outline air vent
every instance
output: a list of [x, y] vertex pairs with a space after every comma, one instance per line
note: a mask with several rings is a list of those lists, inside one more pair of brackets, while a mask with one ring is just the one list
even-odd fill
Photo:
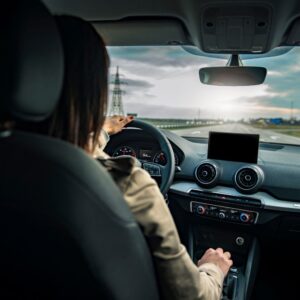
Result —
[[206, 186], [211, 186], [215, 184], [218, 178], [219, 173], [217, 165], [213, 162], [209, 161], [204, 161], [206, 162], [203, 162], [196, 168], [195, 173], [195, 177], [199, 184]]
[[235, 185], [238, 190], [245, 193], [252, 193], [258, 190], [262, 183], [264, 178], [264, 174], [262, 170], [257, 166], [248, 166], [240, 169], [236, 172], [234, 180]]

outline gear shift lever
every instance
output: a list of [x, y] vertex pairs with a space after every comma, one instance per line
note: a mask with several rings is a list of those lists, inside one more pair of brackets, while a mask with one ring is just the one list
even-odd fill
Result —
[[235, 268], [231, 268], [229, 272], [224, 281], [223, 287], [223, 291], [222, 300], [233, 300], [236, 292], [238, 276], [238, 270]]

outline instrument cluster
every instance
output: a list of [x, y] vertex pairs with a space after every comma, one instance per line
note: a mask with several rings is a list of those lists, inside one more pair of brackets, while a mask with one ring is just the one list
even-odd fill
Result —
[[[167, 161], [166, 157], [163, 151], [147, 147], [147, 148], [142, 147], [138, 148], [138, 149], [131, 146], [123, 145], [114, 150], [114, 151], [112, 155], [114, 157], [126, 155], [129, 155], [134, 157], [142, 161], [147, 162], [153, 162], [162, 165], [166, 165]], [[180, 164], [178, 155], [174, 152], [175, 160], [175, 165], [177, 166]]]

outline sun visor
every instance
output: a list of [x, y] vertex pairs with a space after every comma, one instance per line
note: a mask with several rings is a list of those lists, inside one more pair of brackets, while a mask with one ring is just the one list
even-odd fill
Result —
[[300, 45], [300, 19], [297, 19], [293, 24], [290, 29], [288, 35], [286, 42], [284, 43], [285, 45], [298, 46]]
[[184, 45], [191, 44], [186, 30], [181, 22], [175, 19], [163, 19], [159, 20], [155, 19], [156, 20], [129, 20], [106, 22], [94, 22], [93, 25], [99, 33], [104, 39], [107, 45], [112, 46], [134, 46], [138, 45], [142, 46], [157, 45]]

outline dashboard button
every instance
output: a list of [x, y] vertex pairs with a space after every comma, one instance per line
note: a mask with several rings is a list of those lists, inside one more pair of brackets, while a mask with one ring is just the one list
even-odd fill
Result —
[[250, 215], [247, 213], [241, 213], [240, 216], [240, 221], [245, 223], [249, 222], [250, 218]]
[[198, 206], [197, 209], [197, 213], [201, 215], [205, 214], [205, 212], [206, 210], [204, 206]]
[[225, 219], [226, 215], [224, 212], [220, 212], [218, 216], [219, 216], [220, 219]]
[[243, 246], [245, 242], [244, 238], [239, 236], [240, 237], [237, 237], [235, 241], [238, 246]]

